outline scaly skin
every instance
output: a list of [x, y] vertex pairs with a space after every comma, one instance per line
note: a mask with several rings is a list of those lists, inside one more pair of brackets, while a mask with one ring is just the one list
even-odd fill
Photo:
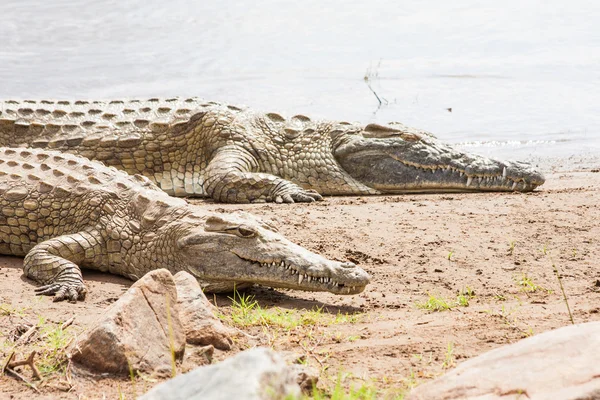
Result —
[[48, 150], [0, 148], [0, 254], [25, 256], [24, 271], [27, 276], [44, 285], [36, 290], [42, 294], [55, 294], [55, 301], [84, 299], [86, 291], [82, 278], [80, 267], [106, 271], [136, 280], [152, 269], [167, 268], [173, 273], [184, 270], [195, 275], [209, 291], [231, 290], [235, 285], [242, 287], [256, 283], [269, 286], [311, 291], [327, 291], [338, 294], [352, 294], [361, 292], [369, 281], [368, 275], [354, 264], [330, 261], [289, 241], [277, 233], [272, 225], [249, 214], [214, 215], [204, 212], [200, 207], [186, 204], [185, 200], [169, 196], [144, 177], [125, 173], [84, 158]]
[[0, 146], [49, 148], [80, 155], [126, 171], [144, 175], [169, 194], [177, 196], [208, 196], [218, 201], [238, 203], [271, 201], [278, 202], [309, 202], [321, 199], [321, 195], [360, 195], [395, 193], [476, 191], [531, 191], [544, 182], [543, 176], [528, 164], [498, 161], [462, 152], [440, 142], [430, 134], [395, 123], [385, 126], [374, 124], [363, 126], [341, 122], [313, 122], [308, 117], [297, 115], [288, 120], [275, 113], [258, 113], [236, 107], [191, 98], [141, 101], [135, 100], [103, 102], [69, 101], [7, 101], [0, 104]]

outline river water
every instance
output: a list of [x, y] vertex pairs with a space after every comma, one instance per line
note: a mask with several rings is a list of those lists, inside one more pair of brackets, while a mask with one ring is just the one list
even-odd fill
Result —
[[[0, 98], [96, 98], [100, 99], [191, 95], [290, 115], [301, 113], [314, 117], [366, 122], [398, 121], [430, 131], [446, 141], [499, 158], [526, 159], [596, 158], [600, 153], [600, 1], [556, 0], [449, 1], [445, 0], [397, 1], [316, 0], [290, 1], [262, 0], [200, 0], [102, 0], [0, 0]], [[381, 107], [364, 78], [383, 101]]]

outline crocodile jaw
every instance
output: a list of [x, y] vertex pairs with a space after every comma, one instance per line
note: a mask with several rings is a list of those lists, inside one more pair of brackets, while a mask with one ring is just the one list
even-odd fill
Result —
[[531, 191], [545, 182], [542, 174], [528, 163], [501, 161], [462, 152], [431, 137], [421, 137], [417, 140], [408, 141], [398, 137], [382, 138], [366, 138], [360, 137], [346, 142], [334, 150], [337, 160], [347, 173], [360, 182], [384, 193], [458, 192], [489, 191]]
[[364, 270], [349, 262], [344, 263], [322, 259], [326, 261], [315, 265], [299, 265], [292, 260], [276, 259], [261, 262], [241, 259], [251, 264], [245, 268], [246, 279], [265, 286], [310, 291], [319, 291], [342, 295], [358, 294], [364, 290], [370, 279], [369, 275]]
[[193, 226], [190, 231], [185, 230], [176, 242], [178, 263], [177, 268], [187, 270], [203, 282], [212, 283], [234, 282], [239, 284], [246, 283], [254, 283], [273, 287], [294, 289], [308, 291], [325, 291], [337, 294], [354, 294], [362, 292], [369, 282], [370, 277], [365, 271], [350, 262], [341, 262], [329, 260], [290, 241], [278, 233], [273, 225], [247, 213], [234, 213], [226, 215], [213, 215], [207, 218], [204, 226]]

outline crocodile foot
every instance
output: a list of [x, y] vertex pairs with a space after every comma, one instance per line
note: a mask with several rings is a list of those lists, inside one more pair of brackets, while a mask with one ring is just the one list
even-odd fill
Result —
[[320, 201], [324, 199], [319, 193], [314, 190], [308, 190], [298, 187], [297, 189], [293, 190], [280, 194], [275, 197], [275, 203], [285, 203], [306, 202], [311, 203], [309, 202]]
[[56, 302], [67, 300], [72, 303], [75, 303], [79, 300], [84, 300], [87, 293], [84, 283], [80, 281], [78, 282], [54, 282], [50, 284], [44, 285], [35, 289], [36, 295], [54, 295], [53, 301]]

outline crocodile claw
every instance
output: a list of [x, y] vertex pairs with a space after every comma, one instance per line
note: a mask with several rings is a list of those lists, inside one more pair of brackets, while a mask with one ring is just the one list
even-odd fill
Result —
[[309, 203], [323, 200], [323, 197], [319, 193], [314, 190], [309, 190], [298, 188], [297, 190], [279, 195], [275, 199], [275, 203], [301, 203], [299, 202]]
[[87, 288], [80, 282], [76, 284], [70, 283], [69, 284], [63, 283], [53, 283], [36, 288], [35, 291], [37, 295], [54, 295], [53, 301], [56, 302], [67, 300], [72, 303], [75, 303], [79, 300], [84, 300], [87, 293]]

